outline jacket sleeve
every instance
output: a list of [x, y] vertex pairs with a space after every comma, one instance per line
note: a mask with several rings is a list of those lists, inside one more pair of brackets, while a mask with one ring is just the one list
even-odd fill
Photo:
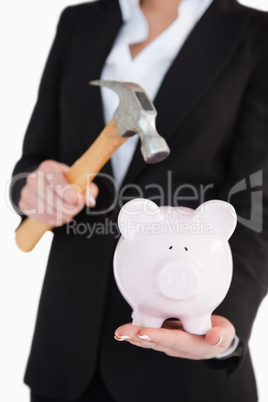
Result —
[[[231, 154], [226, 162], [228, 167], [229, 183], [221, 192], [220, 198], [227, 200], [235, 207], [238, 217], [238, 225], [230, 241], [233, 257], [233, 279], [227, 297], [215, 312], [228, 318], [234, 324], [238, 336], [242, 342], [244, 351], [243, 356], [248, 352], [248, 343], [256, 314], [260, 304], [267, 293], [268, 285], [268, 72], [268, 43], [266, 39], [264, 45], [260, 50], [260, 56], [245, 95], [236, 129], [236, 137]], [[243, 358], [231, 358], [229, 360], [209, 362], [216, 368], [226, 368], [234, 369], [238, 367]], [[268, 18], [263, 25], [264, 29], [262, 38], [267, 38], [268, 26]]]
[[25, 184], [27, 175], [38, 167], [41, 162], [48, 159], [58, 160], [58, 131], [59, 127], [58, 102], [62, 71], [64, 67], [64, 61], [68, 47], [69, 34], [73, 21], [73, 13], [70, 13], [71, 8], [67, 8], [63, 12], [58, 23], [56, 35], [46, 63], [39, 87], [37, 101], [30, 120], [26, 133], [23, 144], [22, 156], [15, 166], [12, 175], [13, 179], [10, 188], [10, 197], [14, 208], [19, 213], [18, 205], [21, 190]]

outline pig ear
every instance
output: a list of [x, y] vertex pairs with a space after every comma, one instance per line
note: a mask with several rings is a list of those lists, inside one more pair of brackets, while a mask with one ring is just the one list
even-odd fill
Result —
[[219, 233], [221, 237], [227, 240], [230, 238], [234, 231], [237, 223], [237, 216], [234, 208], [230, 203], [219, 200], [212, 200], [204, 203], [198, 207], [196, 211], [201, 219], [205, 217], [206, 222], [211, 223], [215, 229], [217, 233]]
[[120, 211], [118, 218], [118, 224], [120, 231], [125, 239], [129, 240], [133, 238], [140, 233], [143, 233], [143, 224], [145, 229], [146, 227], [146, 231], [149, 235], [150, 229], [149, 225], [158, 222], [160, 223], [163, 219], [158, 206], [153, 202], [147, 199], [138, 198], [130, 201], [125, 204]]

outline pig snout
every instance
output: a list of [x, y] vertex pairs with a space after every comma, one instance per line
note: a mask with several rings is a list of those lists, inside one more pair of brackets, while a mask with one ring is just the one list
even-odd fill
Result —
[[170, 264], [172, 265], [165, 266], [161, 268], [157, 276], [157, 284], [161, 294], [168, 298], [172, 299], [179, 300], [187, 299], [193, 296], [197, 293], [200, 281], [199, 275], [197, 269], [191, 266], [176, 264]]

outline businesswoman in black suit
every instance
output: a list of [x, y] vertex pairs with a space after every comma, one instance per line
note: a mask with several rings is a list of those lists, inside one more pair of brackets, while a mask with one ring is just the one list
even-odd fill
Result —
[[[36, 176], [29, 175], [27, 180], [15, 180], [11, 188], [12, 200], [24, 214], [40, 205], [46, 211], [50, 206], [50, 213], [31, 215], [36, 219], [56, 226], [42, 291], [33, 341], [25, 378], [32, 391], [32, 401], [118, 401], [122, 402], [193, 401], [257, 401], [257, 392], [248, 345], [251, 330], [258, 307], [267, 291], [268, 280], [267, 223], [267, 154], [268, 112], [268, 19], [267, 14], [244, 8], [234, 0], [214, 0], [193, 27], [163, 78], [155, 98], [158, 131], [166, 138], [171, 149], [171, 156], [159, 165], [145, 167], [138, 150], [134, 155], [122, 185], [134, 184], [140, 188], [145, 198], [155, 198], [157, 186], [165, 190], [163, 204], [169, 203], [167, 182], [173, 191], [185, 184], [204, 190], [203, 199], [217, 198], [231, 201], [241, 219], [231, 241], [234, 263], [234, 274], [230, 291], [213, 318], [213, 329], [205, 336], [190, 335], [181, 330], [178, 322], [167, 322], [161, 330], [134, 327], [129, 324], [131, 311], [117, 290], [112, 273], [112, 258], [117, 239], [113, 232], [102, 235], [96, 233], [88, 240], [87, 236], [67, 230], [66, 221], [75, 216], [75, 222], [90, 225], [116, 222], [118, 207], [108, 208], [114, 198], [114, 189], [105, 177], [99, 176], [92, 185], [90, 199], [74, 193], [40, 195]], [[55, 185], [66, 185], [64, 173], [92, 142], [104, 126], [102, 101], [99, 89], [87, 86], [89, 81], [100, 77], [106, 60], [123, 25], [122, 11], [117, 0], [100, 0], [95, 2], [67, 8], [62, 14], [55, 39], [41, 82], [38, 99], [24, 140], [23, 153], [14, 170], [15, 179], [19, 173], [42, 172], [44, 179]], [[149, 25], [148, 38], [129, 47], [133, 59], [176, 19], [179, 0], [166, 2], [145, 0], [139, 3]], [[186, 195], [184, 205], [196, 208], [202, 199]], [[125, 198], [137, 197], [134, 186], [127, 186], [124, 192]], [[257, 198], [245, 189], [252, 186], [264, 196]], [[234, 350], [228, 355], [235, 333], [239, 342]], [[112, 176], [112, 168], [109, 162], [102, 172]], [[88, 206], [94, 207], [96, 197], [95, 215], [88, 213]], [[227, 351], [227, 357], [218, 360], [217, 355]], [[64, 206], [64, 214], [58, 205]]]

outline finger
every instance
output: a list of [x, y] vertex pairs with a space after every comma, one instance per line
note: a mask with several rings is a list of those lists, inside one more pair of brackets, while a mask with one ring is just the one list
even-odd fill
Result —
[[60, 187], [58, 184], [55, 189], [56, 205], [56, 210], [63, 209], [66, 214], [72, 214], [74, 215], [83, 208], [85, 204], [83, 195], [80, 191], [75, 185], [68, 184], [64, 184], [66, 185]]
[[[33, 177], [28, 180], [26, 185], [22, 188], [20, 200], [18, 205], [22, 212], [27, 216], [34, 217], [32, 218], [44, 223], [48, 223], [46, 220], [47, 213], [49, 213], [49, 208], [47, 208], [47, 203], [45, 199], [40, 196], [40, 192], [38, 195], [35, 179]], [[51, 207], [50, 210], [54, 210]], [[40, 217], [37, 219], [35, 218]]]
[[[188, 349], [192, 350], [192, 346], [186, 347], [184, 339], [180, 339], [180, 333], [184, 331], [180, 330], [176, 330], [145, 328], [130, 325], [129, 323], [118, 328], [115, 332], [115, 339], [119, 341], [126, 341], [131, 344], [146, 349], [152, 349], [156, 351], [165, 353], [167, 355], [175, 357], [190, 358], [196, 359], [196, 356], [190, 352]], [[202, 342], [205, 343], [204, 338], [196, 335], [196, 339], [202, 338]], [[177, 323], [177, 326], [181, 327], [180, 323]], [[188, 334], [189, 337], [192, 337], [193, 335]]]
[[89, 183], [86, 190], [85, 195], [85, 204], [89, 207], [94, 207], [96, 204], [96, 199], [98, 195], [99, 191], [99, 190], [98, 186], [94, 183]]
[[24, 213], [24, 210], [31, 209], [35, 208], [35, 214], [37, 211], [37, 194], [34, 188], [26, 184], [22, 189], [21, 191], [19, 203], [19, 207]]
[[22, 191], [22, 196], [19, 202], [19, 207], [24, 214], [31, 217], [33, 219], [45, 224], [55, 226], [60, 226], [70, 221], [77, 212], [79, 212], [79, 206], [76, 207], [68, 205], [64, 205], [62, 200], [55, 196], [53, 190], [48, 188], [46, 192], [46, 199], [38, 198], [34, 188], [27, 186]]
[[[175, 326], [180, 329], [176, 330], [177, 329], [171, 330], [166, 328], [154, 329], [156, 328], [134, 326], [131, 324], [126, 324], [120, 327], [114, 332], [117, 337], [128, 337], [133, 340], [137, 341], [144, 340], [152, 342], [156, 344], [160, 344], [168, 348], [173, 348], [176, 343], [176, 346], [180, 338], [183, 342], [190, 335], [182, 330], [181, 331], [181, 325], [175, 322], [174, 323], [170, 322], [170, 323], [166, 322], [166, 326]], [[195, 336], [198, 337], [198, 335]]]
[[21, 198], [18, 205], [20, 210], [21, 210], [23, 214], [27, 216], [31, 216], [37, 214], [37, 210], [34, 204], [27, 201], [27, 199], [23, 198]]
[[140, 347], [147, 349], [153, 349], [165, 352], [165, 348], [163, 347], [159, 347], [153, 344], [150, 339], [146, 339], [146, 337], [142, 338], [138, 336], [139, 332], [142, 328], [138, 326], [134, 326], [131, 324], [125, 324], [117, 329], [114, 336], [115, 340], [120, 341], [126, 341], [131, 344], [135, 346]]
[[69, 166], [53, 161], [44, 161], [36, 171], [28, 175], [26, 183], [24, 187], [28, 192], [28, 197], [33, 197], [41, 202], [42, 206], [42, 201], [47, 204], [50, 212], [57, 209], [56, 207], [57, 203], [57, 197], [64, 200], [66, 204], [75, 205], [83, 198], [80, 192], [72, 188], [65, 178], [65, 173], [69, 170]]
[[214, 315], [212, 317], [212, 329], [208, 331], [205, 337], [206, 342], [210, 345], [218, 347], [225, 350], [226, 349], [230, 346], [235, 335], [235, 329], [234, 327], [229, 320], [223, 317]]
[[[40, 184], [42, 185], [42, 180], [45, 187], [45, 195], [48, 189], [53, 190], [58, 197], [66, 202], [66, 204], [77, 205], [78, 200], [82, 200], [82, 193], [81, 189], [77, 186], [73, 187], [66, 179], [66, 173], [70, 171], [70, 167], [65, 164], [51, 160], [48, 160], [41, 163], [38, 169], [38, 172], [41, 172], [40, 177], [42, 179]], [[52, 203], [55, 209], [55, 202]]]
[[63, 170], [57, 170], [46, 175], [46, 186], [51, 189], [55, 192], [56, 197], [63, 200], [66, 205], [71, 205], [75, 206], [80, 203], [83, 199], [82, 191], [78, 186], [74, 184], [70, 184], [65, 177], [66, 168], [65, 165]]
[[[41, 192], [43, 191], [39, 190], [40, 184], [41, 178], [40, 180], [40, 175], [37, 174], [37, 172], [32, 172], [34, 173], [31, 173], [27, 176], [26, 183], [22, 189], [21, 194], [21, 199], [23, 199], [27, 201], [30, 205], [37, 207], [37, 202], [40, 195], [39, 193], [43, 193]], [[40, 187], [44, 188], [44, 185]]]
[[135, 326], [129, 323], [130, 324], [126, 324], [117, 328], [115, 332], [115, 339], [119, 341], [130, 340], [134, 340], [139, 341], [139, 339], [136, 335], [140, 329], [142, 327], [136, 326]]
[[[117, 340], [126, 340], [132, 342], [144, 342], [147, 347], [164, 350], [179, 348], [183, 353], [191, 349], [192, 343], [194, 338], [199, 342], [201, 337], [203, 343], [204, 341], [203, 337], [196, 335], [189, 334], [181, 330], [172, 330], [164, 328], [157, 329], [153, 328], [146, 328], [142, 327], [134, 326], [130, 324], [126, 324], [118, 328], [115, 332], [115, 336]], [[145, 343], [149, 341], [150, 345]]]
[[63, 163], [53, 160], [46, 160], [42, 162], [37, 169], [37, 171], [42, 171], [47, 174], [51, 173], [53, 174], [58, 171], [62, 173], [64, 176], [70, 169], [71, 168], [67, 165]]
[[28, 194], [33, 201], [35, 202], [32, 204], [37, 206], [36, 214], [38, 215], [38, 220], [43, 222], [43, 220], [48, 224], [53, 225], [60, 226], [65, 223], [72, 218], [83, 208], [84, 204], [82, 195], [79, 200], [78, 198], [76, 204], [71, 204], [65, 201], [60, 197], [55, 190], [55, 185], [51, 183], [44, 185], [44, 191], [39, 192], [38, 196], [34, 194], [34, 189], [30, 188], [28, 190]]
[[73, 218], [77, 214], [81, 211], [85, 204], [84, 202], [84, 198], [78, 187], [70, 184], [66, 181], [65, 177], [58, 173], [54, 175], [53, 182], [47, 185], [47, 205], [50, 213], [55, 213], [57, 218], [58, 226], [61, 222], [66, 223], [66, 219], [69, 220]]

